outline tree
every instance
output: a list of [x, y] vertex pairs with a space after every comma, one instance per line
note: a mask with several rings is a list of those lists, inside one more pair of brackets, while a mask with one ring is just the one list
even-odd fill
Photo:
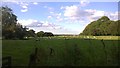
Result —
[[102, 22], [105, 22], [111, 20], [106, 16], [102, 16], [101, 18], [96, 21]]
[[0, 7], [0, 11], [2, 12], [1, 16], [3, 17], [1, 17], [0, 18], [2, 18], [2, 37], [6, 39], [15, 39], [15, 38], [19, 39], [23, 39], [25, 35], [24, 32], [25, 34], [26, 30], [27, 29], [23, 28], [23, 26], [18, 23], [17, 22], [17, 16], [14, 14], [13, 13], [12, 9], [11, 9], [6, 6], [4, 7]]
[[49, 32], [45, 32], [44, 35], [45, 36], [49, 37], [50, 35], [50, 37], [55, 35], [52, 34], [54, 33]]
[[42, 31], [41, 31], [37, 33], [38, 38], [39, 37], [43, 37], [44, 36], [44, 32]]
[[16, 38], [23, 39], [24, 39], [24, 38], [26, 35], [27, 31], [25, 31], [29, 28], [24, 27], [23, 29], [23, 26], [18, 23], [17, 23], [16, 27], [17, 26], [15, 30], [15, 34]]
[[116, 21], [114, 21], [110, 20], [107, 16], [105, 16], [101, 17], [101, 18], [97, 20], [92, 22], [86, 26], [86, 28], [82, 31], [84, 32], [80, 34], [85, 35], [92, 35], [97, 36], [104, 35], [108, 36], [106, 35], [116, 35], [114, 36], [118, 35], [116, 36], [120, 35], [120, 32], [118, 31], [120, 31], [118, 26], [120, 22], [120, 20]]
[[2, 16], [1, 14], [2, 18], [2, 33], [3, 37], [7, 38], [5, 39], [12, 38], [14, 36], [14, 32], [16, 31], [14, 31], [16, 23], [17, 23], [17, 17], [13, 14], [11, 9], [6, 6], [7, 7], [1, 7], [0, 11], [1, 9], [2, 13]]
[[118, 23], [117, 28], [118, 34], [120, 37], [120, 26], [119, 28], [120, 24], [120, 20], [116, 21]]
[[27, 31], [27, 36], [30, 37], [35, 37], [36, 35], [35, 36], [35, 31], [32, 29], [31, 29]]
[[112, 22], [109, 26], [109, 31], [111, 35], [119, 35], [118, 26], [119, 28], [118, 23], [118, 21], [114, 21], [116, 22]]

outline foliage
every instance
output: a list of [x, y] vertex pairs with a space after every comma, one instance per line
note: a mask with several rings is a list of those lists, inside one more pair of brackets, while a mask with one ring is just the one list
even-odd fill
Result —
[[47, 32], [39, 31], [37, 34], [38, 37], [45, 37], [54, 36], [53, 33], [49, 32]]
[[25, 35], [26, 29], [26, 27], [24, 27], [18, 23], [17, 22], [17, 16], [14, 14], [13, 13], [12, 9], [11, 9], [6, 6], [4, 7], [0, 7], [0, 11], [2, 11], [2, 16], [1, 14], [2, 18], [2, 37], [6, 39], [23, 39]]
[[34, 30], [32, 29], [31, 29], [27, 31], [26, 36], [29, 37], [35, 37], [36, 35]]
[[7, 7], [8, 6], [3, 7], [0, 7], [0, 12], [1, 10], [2, 14], [0, 17], [1, 18], [3, 19], [1, 20], [0, 21], [2, 21], [2, 38], [5, 39], [24, 39], [26, 37], [34, 37], [38, 36], [39, 37], [48, 36], [52, 36], [54, 35], [50, 32], [45, 32], [45, 33], [42, 31], [41, 31], [36, 34], [34, 30], [32, 29], [28, 30], [28, 28], [27, 27], [23, 27], [22, 25], [17, 22], [17, 16], [14, 14], [13, 13], [12, 9]]
[[48, 36], [46, 37], [50, 36], [54, 36], [53, 33], [49, 32], [45, 32], [44, 35], [44, 36]]
[[104, 36], [111, 35], [116, 36], [120, 35], [120, 30], [119, 29], [120, 27], [118, 27], [120, 22], [120, 20], [116, 21], [114, 21], [110, 20], [107, 16], [104, 16], [102, 17], [96, 21], [94, 21], [87, 25], [85, 29], [84, 28], [83, 33], [80, 34], [84, 35], [88, 35], [99, 36]]
[[39, 37], [43, 37], [44, 36], [44, 32], [42, 31], [41, 31], [37, 33], [38, 38]]

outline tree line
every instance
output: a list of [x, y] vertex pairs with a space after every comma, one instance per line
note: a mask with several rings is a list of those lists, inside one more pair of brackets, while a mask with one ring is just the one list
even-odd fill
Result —
[[[12, 9], [6, 6], [5, 7], [1, 6], [3, 7], [0, 7], [0, 12], [2, 12], [0, 16], [1, 20], [0, 18], [0, 22], [2, 22], [2, 38], [5, 39], [24, 39], [26, 37], [43, 37], [54, 36], [52, 32], [48, 32], [40, 31], [36, 33], [35, 32], [33, 29], [30, 29], [24, 26], [24, 27], [19, 23], [17, 23], [17, 16], [13, 13]], [[97, 20], [92, 22], [86, 26], [86, 27], [80, 35], [88, 35], [99, 36], [103, 36], [101, 35], [106, 36], [110, 35], [115, 36], [120, 36], [120, 29], [119, 24], [120, 26], [120, 20], [114, 21], [110, 20], [107, 16], [105, 16], [101, 17], [101, 18]]]
[[40, 37], [47, 36], [47, 37], [50, 36], [54, 36], [53, 33], [49, 32], [45, 32], [41, 31], [37, 33], [34, 33], [36, 32], [32, 29], [28, 30], [30, 29], [26, 27], [24, 27], [19, 23], [17, 23], [17, 16], [13, 13], [12, 9], [6, 6], [5, 7], [1, 6], [3, 7], [0, 7], [0, 12], [2, 12], [0, 16], [1, 19], [0, 22], [2, 22], [2, 38], [5, 39], [24, 39], [26, 37], [36, 37], [36, 36]]
[[82, 35], [86, 35], [99, 36], [109, 36], [107, 35], [116, 36], [120, 36], [120, 26], [119, 28], [120, 24], [120, 20], [115, 21], [111, 20], [106, 16], [104, 16], [102, 17], [97, 20], [92, 22], [86, 26], [82, 33], [79, 34]]

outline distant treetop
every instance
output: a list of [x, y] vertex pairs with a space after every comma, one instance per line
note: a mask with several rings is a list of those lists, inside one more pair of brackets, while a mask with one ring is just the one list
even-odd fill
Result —
[[120, 37], [120, 27], [117, 26], [120, 26], [119, 22], [120, 23], [119, 19], [118, 21], [114, 21], [110, 20], [107, 16], [103, 16], [97, 20], [92, 22], [86, 26], [82, 33], [79, 35], [88, 35], [99, 36], [103, 36], [111, 35], [114, 36], [112, 35], [117, 36], [119, 35]]

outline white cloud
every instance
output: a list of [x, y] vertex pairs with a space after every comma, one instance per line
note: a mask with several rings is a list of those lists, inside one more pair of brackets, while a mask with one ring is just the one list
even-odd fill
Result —
[[55, 12], [50, 11], [50, 14], [53, 14]]
[[98, 10], [90, 9], [86, 9], [88, 10], [84, 10], [91, 15], [87, 16], [86, 16], [90, 22], [98, 19], [103, 16], [105, 16], [105, 11]]
[[[21, 12], [27, 12], [28, 11], [28, 7], [30, 3], [28, 2], [19, 2], [15, 1], [14, 3], [18, 4], [18, 6], [19, 4], [21, 8], [22, 6]], [[33, 2], [34, 6], [35, 5], [39, 4], [37, 2]]]
[[28, 9], [27, 5], [21, 5], [22, 9], [21, 8], [21, 12], [27, 12], [28, 10]]
[[34, 6], [35, 5], [39, 4], [37, 2], [33, 2]]
[[[98, 17], [106, 15], [105, 14], [105, 12], [103, 11], [97, 10], [93, 10], [93, 12], [89, 12], [89, 11], [87, 12], [91, 13], [92, 18], [93, 17]], [[90, 11], [92, 11], [91, 8]]]
[[66, 7], [63, 6], [59, 9], [64, 9]]
[[28, 6], [29, 4], [25, 2], [18, 2], [18, 4], [22, 7], [21, 12], [27, 12], [28, 10]]
[[48, 16], [48, 19], [53, 18], [58, 22], [64, 21], [63, 20], [62, 13], [56, 13], [52, 11], [50, 12], [50, 16]]
[[56, 21], [59, 22], [63, 21], [63, 18], [58, 17]]
[[64, 16], [72, 17], [73, 16], [77, 16], [77, 12], [79, 11], [79, 7], [72, 5], [74, 6], [67, 6], [65, 7]]
[[63, 21], [62, 14], [63, 13], [56, 13], [55, 15], [57, 23], [58, 22], [59, 22]]
[[54, 29], [62, 29], [62, 27], [61, 26], [58, 26], [54, 27]]
[[49, 19], [50, 19], [53, 17], [51, 16], [46, 17]]
[[57, 25], [53, 23], [51, 23], [47, 21], [40, 21], [43, 23], [41, 27], [44, 27], [49, 29], [49, 28], [54, 30], [55, 29], [61, 29], [61, 26], [59, 25]]
[[88, 5], [89, 3], [89, 1], [85, 0], [81, 0], [80, 2], [80, 6], [83, 7]]
[[32, 4], [37, 5], [39, 3], [37, 2], [19, 2], [15, 0], [12, 1], [12, 2], [17, 4], [22, 8], [21, 11], [22, 12], [27, 12], [29, 7], [29, 4]]
[[118, 20], [118, 15], [119, 15], [118, 11], [113, 13], [111, 12], [106, 13], [107, 16], [112, 20]]
[[90, 16], [91, 14], [84, 10], [81, 10], [80, 6], [74, 5], [72, 6], [66, 6], [64, 10], [64, 16], [69, 18], [71, 20], [84, 20], [86, 16]]
[[26, 26], [30, 29], [34, 29], [36, 32], [40, 31], [51, 32], [57, 34], [76, 34], [80, 32], [78, 31], [71, 30], [60, 25], [57, 25], [57, 24], [46, 21], [40, 21], [32, 19], [27, 19], [29, 20], [18, 20], [18, 23], [23, 24], [21, 25]]
[[89, 15], [89, 19], [91, 19], [91, 21], [97, 20], [99, 18], [103, 16], [108, 16], [108, 18], [110, 18], [112, 20], [118, 20], [118, 12], [107, 12], [99, 10], [90, 10], [92, 9], [86, 11], [89, 11], [87, 12], [92, 11], [91, 13], [93, 14], [90, 16]]
[[50, 27], [52, 24], [47, 21], [42, 21], [43, 24], [41, 25], [45, 27]]
[[89, 16], [90, 21], [93, 21], [98, 19], [103, 16], [108, 16], [108, 18], [110, 18], [112, 20], [118, 20], [118, 12], [109, 12], [98, 10], [93, 10], [89, 9], [94, 12], [89, 12], [88, 10], [88, 12], [92, 14], [92, 15]]
[[25, 5], [24, 5], [21, 7], [26, 9], [29, 8]]
[[28, 10], [29, 2], [19, 2], [15, 0], [12, 1], [12, 2], [18, 5], [22, 8], [21, 11], [22, 12], [27, 12]]
[[117, 12], [113, 13], [115, 12], [109, 12], [98, 10], [91, 9], [81, 10], [81, 7], [77, 5], [73, 5], [71, 6], [67, 6], [63, 8], [64, 7], [60, 7], [65, 10], [64, 11], [63, 10], [65, 18], [69, 20], [75, 20], [73, 21], [77, 20], [81, 21], [85, 21], [89, 20], [90, 22], [94, 20], [96, 20], [101, 17], [104, 16], [108, 16], [111, 20], [115, 20], [118, 19], [118, 13]]
[[45, 4], [44, 8], [47, 8], [50, 12], [54, 11], [54, 8], [52, 7], [46, 6]]
[[29, 19], [27, 20], [18, 20], [18, 23], [23, 24], [21, 25], [26, 26], [32, 24], [33, 22], [37, 22], [37, 20]]
[[18, 23], [22, 24], [23, 26], [32, 27], [44, 27], [50, 29], [48, 28], [53, 29], [61, 29], [61, 26], [53, 23], [51, 23], [47, 21], [40, 21], [32, 19], [27, 19], [29, 20], [18, 20]]
[[27, 12], [29, 10], [27, 9], [21, 9], [21, 12]]

